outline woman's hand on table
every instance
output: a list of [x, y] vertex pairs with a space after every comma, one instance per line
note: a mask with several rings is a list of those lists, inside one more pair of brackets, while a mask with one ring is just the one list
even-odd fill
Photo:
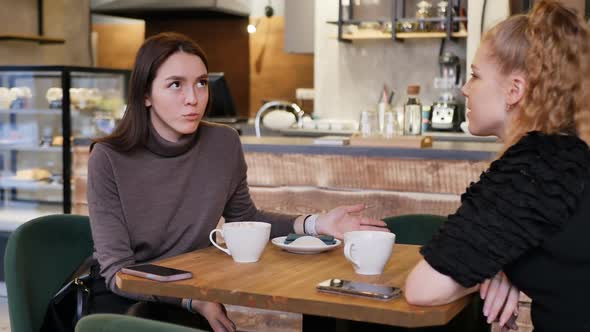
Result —
[[485, 300], [484, 305], [483, 312], [487, 319], [488, 323], [498, 321], [503, 331], [514, 330], [518, 330], [518, 326], [516, 325], [516, 321], [518, 314], [519, 289], [512, 284], [504, 273], [501, 270], [494, 278], [485, 280], [481, 285], [480, 290], [480, 297]]
[[359, 205], [344, 206], [340, 206], [331, 210], [327, 213], [319, 215], [316, 224], [316, 231], [320, 234], [331, 235], [342, 240], [344, 233], [351, 231], [366, 230], [372, 230], [389, 232], [384, 221], [375, 219], [352, 214], [358, 213], [366, 209], [365, 204], [357, 204]]
[[192, 309], [200, 314], [206, 318], [214, 332], [232, 332], [236, 331], [235, 324], [228, 318], [226, 310], [224, 306], [219, 303], [195, 300], [192, 300]]

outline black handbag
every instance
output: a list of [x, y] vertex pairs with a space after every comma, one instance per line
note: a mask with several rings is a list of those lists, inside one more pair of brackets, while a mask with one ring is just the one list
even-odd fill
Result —
[[92, 313], [93, 298], [100, 294], [109, 293], [106, 287], [105, 280], [101, 277], [99, 272], [100, 268], [98, 262], [90, 256], [83, 263], [80, 267], [68, 280], [69, 280], [54, 296], [49, 302], [48, 307], [41, 329], [42, 332], [74, 332], [76, 324], [81, 318], [88, 314]]

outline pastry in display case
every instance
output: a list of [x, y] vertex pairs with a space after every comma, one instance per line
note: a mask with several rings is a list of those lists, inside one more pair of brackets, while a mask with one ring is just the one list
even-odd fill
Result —
[[18, 170], [16, 174], [15, 179], [17, 179], [27, 181], [43, 181], [51, 178], [52, 176], [51, 172], [46, 169], [40, 168], [31, 168], [33, 169], [28, 169]]
[[60, 109], [62, 108], [62, 104], [63, 92], [61, 88], [57, 87], [52, 87], [47, 90], [46, 94], [46, 98], [50, 109]]
[[70, 88], [70, 98], [72, 107], [79, 110], [87, 111], [91, 111], [96, 109], [100, 103], [102, 99], [102, 94], [100, 90], [96, 88], [86, 89], [88, 88]]
[[7, 109], [10, 107], [11, 99], [10, 95], [10, 91], [9, 89], [4, 87], [0, 87], [0, 109]]
[[25, 86], [23, 87], [11, 87], [13, 88], [0, 87], [0, 109], [22, 109], [30, 107], [30, 102], [32, 95], [30, 88]]
[[38, 216], [53, 213], [70, 213], [72, 204], [72, 147], [77, 144], [88, 145], [91, 139], [110, 134], [124, 113], [130, 71], [80, 67], [54, 66], [0, 66], [0, 226], [6, 220], [24, 222]]
[[10, 107], [13, 109], [23, 109], [31, 107], [31, 100], [32, 96], [31, 89], [25, 86], [20, 87], [14, 87], [10, 89], [11, 99], [11, 103]]

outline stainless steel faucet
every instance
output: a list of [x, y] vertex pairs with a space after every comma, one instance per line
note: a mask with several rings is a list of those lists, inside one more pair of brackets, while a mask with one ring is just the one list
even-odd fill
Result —
[[303, 128], [303, 118], [304, 112], [297, 104], [285, 101], [272, 101], [264, 104], [257, 112], [255, 119], [255, 127], [256, 137], [261, 137], [261, 132], [260, 128], [262, 119], [267, 112], [273, 109], [278, 108], [292, 113], [295, 115], [297, 122], [297, 128]]

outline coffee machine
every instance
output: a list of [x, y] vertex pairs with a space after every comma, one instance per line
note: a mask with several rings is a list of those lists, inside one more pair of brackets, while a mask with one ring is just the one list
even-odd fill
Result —
[[463, 103], [459, 102], [457, 95], [461, 86], [461, 65], [459, 57], [449, 52], [447, 52], [439, 57], [440, 77], [434, 78], [434, 86], [439, 92], [438, 100], [432, 105], [430, 116], [430, 129], [437, 131], [461, 131], [460, 125], [465, 119], [465, 107]]

